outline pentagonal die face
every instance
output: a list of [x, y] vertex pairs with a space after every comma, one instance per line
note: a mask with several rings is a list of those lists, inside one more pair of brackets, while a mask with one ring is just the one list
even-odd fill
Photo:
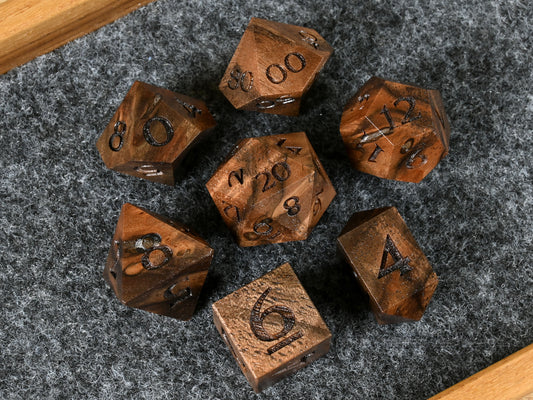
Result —
[[340, 131], [351, 162], [356, 169], [382, 178], [413, 182], [420, 182], [448, 152], [450, 129], [439, 92], [393, 82], [374, 77], [366, 83], [348, 103], [343, 112]]
[[141, 208], [126, 203], [122, 209], [104, 271], [104, 277], [113, 289], [118, 298], [126, 305], [159, 314], [185, 320], [191, 318], [206, 277], [213, 255], [213, 250], [200, 238], [190, 233], [188, 229], [182, 225]]
[[206, 185], [225, 222], [232, 229], [241, 247], [306, 239], [336, 194], [333, 187], [304, 132], [297, 132], [288, 134], [245, 139], [240, 142], [220, 166]]
[[311, 29], [257, 18], [252, 18], [222, 79], [219, 88], [236, 109], [259, 111], [267, 113], [289, 115], [298, 115], [301, 98], [310, 87], [325, 63], [334, 50], [317, 32]]
[[133, 85], [97, 142], [97, 147], [107, 167], [120, 172], [149, 180], [171, 185], [175, 183], [177, 167], [184, 156], [201, 138], [206, 133], [216, 125], [204, 102], [172, 92], [168, 90], [137, 81]]

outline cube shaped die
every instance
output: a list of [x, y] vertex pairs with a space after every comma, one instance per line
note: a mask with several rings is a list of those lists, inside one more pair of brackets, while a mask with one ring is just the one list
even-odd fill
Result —
[[291, 267], [286, 263], [213, 304], [214, 320], [216, 327], [231, 351], [242, 371], [256, 392], [258, 392], [304, 367], [329, 351], [331, 334]]
[[438, 279], [427, 259], [415, 240], [396, 208], [390, 207], [354, 213], [337, 240], [339, 248], [352, 268], [362, 288], [370, 296], [370, 304], [378, 323], [383, 324], [418, 320], [422, 317], [438, 283]]

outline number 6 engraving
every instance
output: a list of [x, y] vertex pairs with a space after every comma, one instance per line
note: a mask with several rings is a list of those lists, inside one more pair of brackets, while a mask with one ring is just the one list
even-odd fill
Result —
[[[293, 328], [295, 324], [295, 316], [291, 309], [285, 306], [275, 305], [268, 308], [261, 313], [262, 304], [272, 289], [269, 286], [261, 295], [257, 300], [252, 309], [250, 317], [250, 326], [252, 331], [257, 338], [262, 341], [273, 341], [281, 338], [287, 335]], [[282, 330], [274, 334], [267, 332], [263, 325], [264, 320], [268, 315], [274, 313], [275, 313], [281, 316], [283, 320], [283, 326]], [[267, 353], [270, 355], [278, 351], [284, 347], [304, 336], [302, 332], [298, 330], [298, 332], [272, 346], [267, 349]]]

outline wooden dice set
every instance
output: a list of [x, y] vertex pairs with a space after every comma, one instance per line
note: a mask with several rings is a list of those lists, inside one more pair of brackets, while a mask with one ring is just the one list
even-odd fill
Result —
[[[252, 246], [306, 239], [337, 194], [304, 131], [284, 134], [242, 139], [220, 165], [206, 186], [224, 221], [231, 230], [240, 246]], [[242, 371], [257, 392], [305, 366], [329, 351], [331, 334], [289, 264], [284, 264], [213, 304], [214, 322]], [[439, 92], [374, 78], [369, 80], [347, 104], [342, 115], [340, 131], [350, 159], [356, 169], [382, 178], [413, 182], [421, 181], [448, 152], [450, 129]], [[119, 299], [128, 306], [184, 320], [192, 317], [214, 253], [207, 242], [179, 223], [136, 206], [125, 204], [120, 214], [104, 271], [104, 277]], [[216, 124], [205, 104], [201, 101], [141, 82], [135, 82], [98, 141], [97, 147], [107, 167], [134, 176], [171, 185], [176, 182], [176, 173], [184, 155]], [[338, 239], [338, 248], [345, 257], [362, 289], [369, 295], [371, 308], [379, 324], [418, 320], [422, 317], [439, 280], [395, 207], [353, 213]], [[298, 116], [301, 99], [333, 51], [321, 36], [313, 29], [252, 18], [218, 88], [237, 109]]]

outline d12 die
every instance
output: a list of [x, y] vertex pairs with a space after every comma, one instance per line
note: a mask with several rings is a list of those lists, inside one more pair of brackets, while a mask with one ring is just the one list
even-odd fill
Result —
[[212, 259], [214, 252], [204, 240], [192, 233], [183, 225], [139, 207], [126, 203], [122, 208], [104, 271], [104, 277], [119, 299], [128, 306], [179, 319], [187, 320], [192, 317]]
[[309, 364], [329, 351], [331, 334], [291, 267], [286, 263], [213, 304], [214, 320], [216, 327], [228, 346], [242, 371], [256, 392], [260, 391]]
[[136, 81], [129, 91], [110, 122], [97, 142], [97, 147], [106, 166], [111, 169], [127, 174], [153, 181], [171, 185], [175, 183], [178, 166], [186, 154], [216, 123], [203, 102], [159, 87]]
[[390, 207], [355, 213], [350, 219], [338, 239], [339, 248], [352, 268], [361, 286], [369, 294], [371, 307], [379, 324], [397, 323], [421, 318], [438, 284], [438, 279], [427, 259], [415, 240], [396, 208]]
[[227, 159], [218, 169], [206, 185], [225, 222], [233, 231], [240, 246], [252, 246], [262, 244], [302, 240], [306, 239], [336, 194], [332, 185], [304, 132], [298, 132], [287, 134], [245, 139], [239, 142]]
[[222, 79], [219, 88], [236, 109], [259, 111], [267, 113], [289, 115], [298, 115], [302, 96], [307, 92], [333, 51], [330, 45], [314, 30], [307, 28], [256, 18], [252, 18]]
[[374, 77], [367, 82], [347, 104], [342, 115], [340, 131], [351, 162], [356, 169], [382, 178], [413, 182], [420, 182], [448, 152], [450, 129], [439, 92], [393, 82]]

